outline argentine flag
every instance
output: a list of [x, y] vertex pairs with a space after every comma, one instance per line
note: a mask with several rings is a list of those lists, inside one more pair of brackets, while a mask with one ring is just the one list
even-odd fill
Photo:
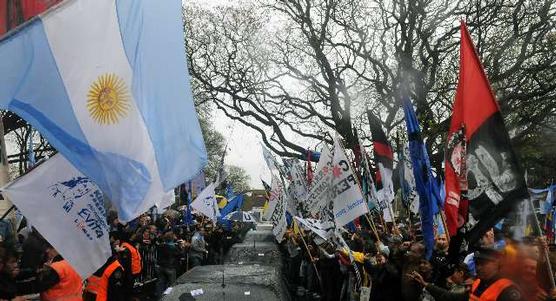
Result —
[[15, 112], [34, 127], [81, 172], [93, 180], [113, 202], [122, 221], [129, 221], [155, 204], [161, 202], [165, 193], [199, 173], [206, 163], [207, 156], [194, 105], [186, 66], [181, 0], [68, 0], [37, 18], [16, 32], [0, 40], [0, 108]]

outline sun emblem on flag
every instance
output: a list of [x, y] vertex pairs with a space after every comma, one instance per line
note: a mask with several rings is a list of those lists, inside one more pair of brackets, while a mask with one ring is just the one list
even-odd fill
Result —
[[117, 123], [120, 119], [125, 117], [130, 107], [129, 102], [129, 96], [127, 88], [124, 81], [115, 74], [110, 73], [101, 75], [90, 87], [88, 95], [87, 107], [92, 118], [99, 123], [103, 125], [107, 125]]

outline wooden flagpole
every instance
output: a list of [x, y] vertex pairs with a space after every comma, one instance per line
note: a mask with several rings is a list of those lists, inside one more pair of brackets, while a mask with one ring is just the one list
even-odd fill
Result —
[[440, 212], [439, 212], [441, 219], [442, 224], [444, 229], [444, 232], [447, 240], [448, 246], [450, 243], [450, 237], [447, 226], [446, 218], [444, 212], [440, 207], [439, 209]]
[[304, 239], [304, 231], [299, 225], [294, 216], [293, 221], [294, 223], [300, 231], [300, 236], [303, 243], [311, 261], [313, 267], [317, 276], [321, 290], [323, 289], [322, 284], [322, 280], [313, 258]]
[[[546, 248], [542, 247], [540, 251], [542, 254], [546, 264], [548, 274], [549, 274], [550, 283], [551, 287], [552, 290], [556, 289], [556, 286], [553, 271], [551, 265], [550, 258]], [[531, 198], [528, 198], [529, 205], [531, 206], [532, 214], [534, 217], [534, 221], [536, 228], [538, 234], [542, 236], [542, 232], [538, 218], [535, 212], [533, 204], [531, 200]]]

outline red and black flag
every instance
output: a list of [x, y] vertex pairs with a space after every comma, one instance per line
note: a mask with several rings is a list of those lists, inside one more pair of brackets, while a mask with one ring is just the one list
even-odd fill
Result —
[[378, 192], [378, 201], [383, 213], [386, 212], [385, 219], [389, 217], [390, 213], [389, 209], [385, 211], [384, 209], [389, 208], [394, 199], [394, 191], [392, 179], [393, 161], [393, 150], [390, 144], [388, 143], [387, 138], [383, 130], [381, 121], [368, 110], [367, 111], [367, 115], [369, 122], [372, 137], [374, 153], [380, 176], [377, 176], [376, 180]]
[[497, 103], [466, 26], [462, 20], [461, 25], [460, 63], [459, 79], [448, 136], [445, 164], [446, 182], [446, 194], [445, 211], [450, 235], [455, 235], [458, 229], [462, 229], [467, 239], [471, 244], [477, 241], [484, 233], [512, 210], [521, 201], [528, 197], [524, 176], [518, 164], [510, 143], [510, 139]]
[[382, 163], [385, 168], [392, 170], [393, 166], [393, 150], [390, 144], [388, 143], [387, 138], [382, 128], [381, 121], [369, 111], [367, 111], [367, 115], [369, 122], [372, 138], [375, 157], [377, 163]]

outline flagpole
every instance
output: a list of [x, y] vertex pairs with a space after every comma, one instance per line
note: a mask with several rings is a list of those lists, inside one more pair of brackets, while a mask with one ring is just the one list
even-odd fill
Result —
[[300, 231], [300, 236], [303, 243], [308, 254], [316, 274], [319, 282], [319, 286], [321, 289], [322, 290], [323, 289], [322, 284], [322, 280], [313, 258], [304, 239], [304, 230], [300, 227], [295, 218], [296, 217], [293, 217], [293, 221], [294, 223]]
[[[551, 265], [550, 258], [546, 248], [542, 247], [540, 251], [543, 253], [544, 260], [546, 264], [547, 270], [547, 271], [549, 275], [551, 290], [552, 290], [556, 289], [556, 286], [553, 271]], [[538, 218], [535, 212], [531, 198], [528, 198], [528, 200], [529, 204], [532, 209], [532, 213], [534, 217], [535, 226], [536, 226], [537, 233], [539, 233], [539, 237], [542, 236], [542, 232]]]
[[445, 215], [443, 210], [438, 210], [441, 212], [439, 212], [441, 219], [441, 221], [443, 225], [444, 230], [448, 245], [450, 244], [450, 236], [448, 232], [447, 224]]
[[372, 222], [372, 217], [370, 218], [369, 219], [368, 214], [366, 214], [364, 215], [369, 223], [370, 226], [376, 237], [377, 241], [377, 242], [381, 242], [380, 238], [376, 229], [376, 227], [373, 221]]

